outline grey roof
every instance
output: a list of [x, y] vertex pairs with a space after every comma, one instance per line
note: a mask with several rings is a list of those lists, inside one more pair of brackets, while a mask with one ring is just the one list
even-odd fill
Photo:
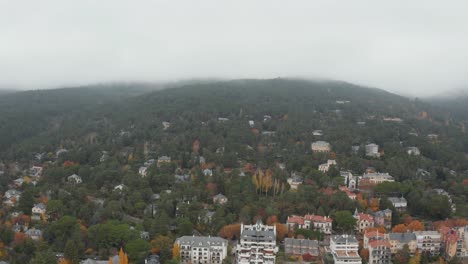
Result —
[[37, 203], [39, 204], [36, 204], [33, 206], [41, 209], [46, 209], [46, 205], [42, 203]]
[[400, 243], [404, 243], [406, 244], [413, 240], [416, 240], [416, 235], [413, 233], [389, 233], [389, 239], [392, 240], [396, 240]]
[[336, 236], [332, 236], [332, 240], [335, 241], [336, 244], [355, 243], [359, 243], [358, 242], [355, 236], [351, 235], [334, 235]]
[[188, 236], [184, 236], [177, 239], [176, 242], [180, 243], [182, 245], [187, 245], [199, 247], [222, 246], [224, 243], [227, 247], [227, 240], [219, 237], [202, 237]]
[[41, 230], [32, 228], [33, 229], [28, 229], [25, 233], [26, 235], [31, 236], [42, 236], [42, 232]]
[[405, 203], [408, 201], [403, 197], [389, 197], [388, 200], [393, 203]]

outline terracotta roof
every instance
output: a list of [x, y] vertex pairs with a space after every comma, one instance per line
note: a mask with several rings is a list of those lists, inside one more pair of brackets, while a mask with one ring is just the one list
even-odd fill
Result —
[[369, 238], [372, 237], [383, 237], [385, 236], [384, 233], [375, 231], [370, 231], [372, 232], [366, 232], [364, 235], [364, 236]]
[[304, 218], [313, 222], [331, 222], [334, 220], [330, 218], [331, 217], [317, 215], [313, 215], [307, 214]]
[[359, 218], [359, 221], [366, 220], [372, 223], [374, 222], [373, 217], [371, 215], [362, 213], [360, 213], [358, 214]]
[[296, 216], [294, 215], [290, 217], [288, 217], [287, 222], [288, 223], [294, 223], [302, 225], [304, 224], [304, 218], [300, 216]]
[[384, 246], [390, 248], [391, 248], [391, 244], [388, 241], [384, 240], [373, 240], [375, 241], [371, 241], [369, 244], [370, 247], [373, 248], [380, 246]]

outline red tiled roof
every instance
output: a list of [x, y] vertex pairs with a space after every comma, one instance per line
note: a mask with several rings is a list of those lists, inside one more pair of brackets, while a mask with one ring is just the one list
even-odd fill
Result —
[[374, 237], [382, 237], [386, 236], [381, 232], [373, 231], [369, 232], [366, 232], [364, 235], [369, 238]]
[[290, 217], [288, 217], [287, 223], [294, 223], [302, 225], [304, 224], [304, 218], [300, 216], [296, 216], [294, 215]]
[[372, 241], [369, 243], [369, 247], [374, 248], [380, 246], [384, 246], [390, 248], [391, 248], [391, 244], [388, 241], [384, 240], [374, 240], [376, 241]]
[[372, 223], [374, 222], [373, 217], [371, 215], [362, 213], [360, 213], [358, 214], [359, 218], [359, 221], [366, 220]]
[[316, 215], [312, 215], [311, 217], [310, 215], [310, 220], [313, 222], [331, 222], [334, 220], [330, 218], [325, 216]]
[[446, 235], [445, 240], [446, 241], [450, 243], [456, 243], [459, 239], [458, 235], [457, 235], [453, 233]]

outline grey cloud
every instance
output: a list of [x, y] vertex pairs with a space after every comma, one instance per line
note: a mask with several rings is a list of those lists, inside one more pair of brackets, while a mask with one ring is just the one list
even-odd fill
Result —
[[383, 1], [364, 0], [360, 1], [301, 0], [293, 1], [252, 0], [222, 1], [217, 0], [125, 1], [111, 0], [89, 1], [57, 0], [30, 1], [17, 0], [13, 1], [0, 1], [0, 85], [13, 85], [28, 88], [41, 88], [112, 81], [162, 81], [193, 78], [256, 78], [295, 77], [338, 79], [381, 88], [410, 95], [439, 93], [468, 84], [468, 48], [468, 18], [465, 14], [468, 4], [464, 1]]

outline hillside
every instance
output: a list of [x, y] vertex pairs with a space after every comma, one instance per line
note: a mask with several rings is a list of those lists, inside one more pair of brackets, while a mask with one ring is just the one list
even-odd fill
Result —
[[[351, 214], [356, 210], [370, 214], [387, 209], [392, 212], [392, 218], [383, 229], [389, 232], [393, 229], [406, 231], [410, 223], [416, 223], [419, 229], [433, 230], [440, 221], [450, 218], [461, 223], [468, 215], [468, 137], [464, 128], [464, 120], [441, 106], [403, 97], [377, 89], [358, 86], [344, 82], [274, 79], [189, 82], [160, 86], [134, 85], [31, 91], [0, 96], [0, 193], [19, 194], [22, 199], [4, 200], [0, 221], [25, 222], [44, 231], [43, 241], [50, 252], [70, 252], [76, 256], [88, 255], [106, 260], [115, 248], [124, 247], [133, 263], [142, 263], [150, 252], [158, 252], [163, 262], [168, 263], [172, 257], [172, 244], [177, 237], [188, 235], [220, 236], [230, 240], [239, 236], [235, 230], [242, 223], [255, 223], [257, 219], [277, 226], [279, 243], [286, 235], [322, 240], [325, 236], [316, 230], [298, 230], [288, 233], [285, 223], [290, 215], [316, 214], [333, 218], [333, 233], [353, 233], [355, 220]], [[363, 177], [369, 172], [387, 173], [392, 181], [374, 184], [361, 180], [352, 188], [351, 179]], [[18, 247], [10, 229], [0, 226], [0, 237], [9, 247]], [[16, 263], [28, 263], [34, 250], [22, 251], [9, 255]], [[407, 210], [400, 213], [390, 201], [389, 197], [404, 197], [407, 201]], [[323, 152], [313, 151], [311, 145], [318, 141], [328, 141], [330, 149]], [[32, 207], [40, 202], [47, 204], [47, 215], [32, 214]], [[375, 153], [369, 156], [366, 149], [371, 142], [378, 145]], [[147, 231], [148, 237], [142, 240], [139, 231]], [[221, 205], [214, 197], [226, 197]], [[290, 179], [300, 179], [296, 187]], [[423, 255], [428, 263], [433, 257]]]

